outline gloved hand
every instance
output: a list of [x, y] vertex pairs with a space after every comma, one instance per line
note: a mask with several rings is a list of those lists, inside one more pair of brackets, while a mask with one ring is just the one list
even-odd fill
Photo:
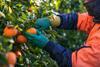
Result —
[[42, 32], [37, 31], [37, 34], [32, 34], [25, 32], [24, 34], [27, 38], [29, 42], [30, 42], [34, 45], [38, 47], [43, 48], [49, 41], [50, 40], [41, 33]]
[[60, 17], [55, 15], [54, 15], [47, 17], [39, 19], [38, 19], [35, 23], [36, 28], [41, 30], [44, 29], [48, 29], [50, 27], [48, 26], [58, 27], [60, 25], [61, 21]]
[[50, 22], [49, 18], [45, 17], [47, 18], [42, 18], [38, 19], [35, 23], [36, 28], [41, 30], [42, 29], [48, 29], [49, 27], [50, 25], [51, 27], [51, 20]]

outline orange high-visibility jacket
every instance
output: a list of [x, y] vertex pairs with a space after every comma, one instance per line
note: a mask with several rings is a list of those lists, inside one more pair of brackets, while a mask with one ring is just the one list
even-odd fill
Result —
[[60, 45], [56, 43], [52, 42], [47, 42], [49, 43], [45, 46], [45, 50], [50, 53], [51, 57], [58, 63], [59, 67], [67, 67], [65, 66], [72, 67], [100, 67], [100, 24], [93, 22], [93, 18], [91, 15], [90, 17], [88, 13], [76, 14], [78, 13], [71, 13], [69, 14], [62, 14], [60, 15], [61, 21], [62, 22], [58, 28], [61, 28], [69, 30], [74, 30], [72, 29], [83, 31], [87, 33], [88, 34], [88, 38], [87, 39], [84, 43], [83, 47], [79, 48], [80, 49], [73, 51], [75, 52], [72, 52], [68, 49], [67, 49]]
[[88, 13], [84, 13], [82, 14], [78, 14], [78, 19], [77, 28], [78, 30], [86, 32], [88, 35], [88, 37], [84, 44], [85, 48], [82, 48], [77, 51], [73, 52], [72, 55], [72, 67], [100, 67], [100, 24], [96, 23], [93, 22], [93, 17], [89, 16]]

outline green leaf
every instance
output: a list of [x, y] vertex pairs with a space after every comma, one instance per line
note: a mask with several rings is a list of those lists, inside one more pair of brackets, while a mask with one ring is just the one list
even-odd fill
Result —
[[7, 64], [7, 60], [4, 55], [0, 54], [0, 63], [3, 64]]
[[10, 44], [7, 49], [8, 51], [12, 50], [13, 45], [11, 44]]

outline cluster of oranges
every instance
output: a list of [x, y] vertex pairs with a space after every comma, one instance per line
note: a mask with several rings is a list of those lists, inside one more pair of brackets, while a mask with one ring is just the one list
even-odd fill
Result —
[[[27, 38], [16, 29], [15, 27], [11, 26], [6, 26], [4, 29], [3, 34], [5, 37], [9, 37], [9, 38], [13, 37], [17, 37], [16, 38], [15, 42], [20, 43], [26, 43], [27, 42]], [[22, 56], [21, 51], [16, 51], [14, 52], [10, 51], [12, 52], [7, 52], [6, 55], [6, 59], [7, 57], [8, 64], [12, 65], [12, 67], [14, 67], [14, 66], [16, 63], [16, 58], [21, 56], [21, 54]], [[35, 28], [30, 28], [25, 31], [31, 34], [36, 34], [36, 32], [37, 32]]]
[[[12, 37], [17, 36], [16, 41], [18, 43], [26, 43], [27, 42], [27, 38], [23, 35], [15, 28], [12, 26], [6, 26], [3, 32], [3, 35], [6, 37], [10, 37], [8, 38]], [[30, 28], [25, 31], [31, 34], [36, 34], [36, 29], [34, 28]]]

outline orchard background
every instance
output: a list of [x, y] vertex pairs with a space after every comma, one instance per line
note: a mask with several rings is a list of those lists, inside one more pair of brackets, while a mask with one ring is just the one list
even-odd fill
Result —
[[[26, 31], [26, 29], [30, 28], [35, 26], [34, 23], [36, 20], [36, 19], [52, 15], [53, 14], [58, 14], [74, 12], [84, 12], [85, 10], [85, 8], [83, 6], [83, 1], [81, 0], [0, 0], [0, 67], [2, 67], [6, 65], [7, 63], [7, 59], [5, 57], [6, 53], [12, 51], [12, 52], [19, 51], [21, 52], [21, 54], [18, 58], [17, 56], [17, 62], [15, 66], [18, 67], [58, 67], [55, 61], [54, 61], [50, 58], [48, 53], [41, 49], [31, 45], [29, 42], [25, 43], [15, 43], [16, 41], [16, 36], [14, 37], [10, 37], [10, 38], [3, 36], [3, 32], [6, 25], [7, 26], [12, 25], [20, 31]], [[51, 26], [49, 30], [43, 30], [42, 32], [51, 40], [55, 42], [57, 42], [64, 46], [64, 47], [69, 48], [73, 51], [77, 48], [79, 48], [83, 42], [85, 40], [86, 36], [84, 33], [80, 33], [78, 30], [78, 32], [69, 30], [51, 29], [53, 28]]]

